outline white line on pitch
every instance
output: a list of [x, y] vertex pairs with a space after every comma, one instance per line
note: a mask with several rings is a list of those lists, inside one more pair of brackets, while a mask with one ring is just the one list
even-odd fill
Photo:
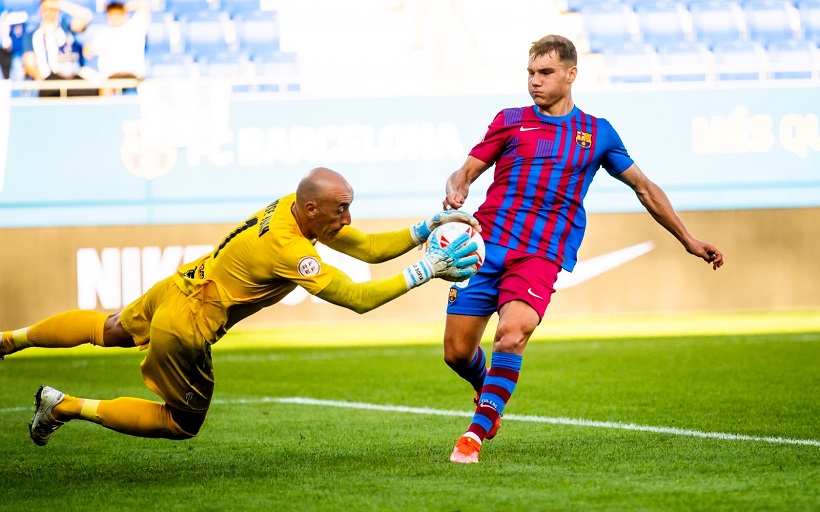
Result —
[[[642, 425], [568, 418], [505, 414], [504, 421], [516, 421], [587, 427], [615, 429], [647, 432], [713, 439], [762, 442], [780, 444], [804, 445], [820, 447], [820, 440], [793, 439], [780, 437], [764, 437], [736, 434], [697, 431], [670, 427], [661, 427]], [[371, 404], [359, 402], [336, 401], [297, 397], [275, 398], [271, 396], [255, 399], [213, 400], [215, 404], [237, 404], [278, 403], [332, 407], [392, 412], [444, 416], [473, 417], [473, 412], [402, 406]]]

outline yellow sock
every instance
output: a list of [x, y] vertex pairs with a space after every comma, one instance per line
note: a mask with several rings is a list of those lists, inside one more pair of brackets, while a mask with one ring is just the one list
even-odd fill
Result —
[[193, 436], [185, 433], [173, 419], [169, 408], [164, 404], [136, 398], [125, 397], [115, 399], [99, 401], [96, 408], [94, 421], [112, 430], [126, 434], [140, 437], [178, 439], [185, 439]]
[[[103, 329], [108, 315], [94, 311], [80, 310], [72, 310], [49, 317], [21, 331], [25, 332], [24, 340], [31, 346], [53, 348], [62, 348], [73, 347], [87, 343], [103, 346]], [[15, 342], [19, 348], [21, 343], [15, 335]]]
[[98, 408], [100, 404], [100, 400], [83, 399], [80, 412], [80, 419], [97, 423], [101, 423], [101, 420], [97, 413]]
[[27, 328], [24, 328], [13, 331], [3, 331], [0, 340], [0, 356], [2, 356], [13, 353], [33, 345], [28, 340], [26, 334]]

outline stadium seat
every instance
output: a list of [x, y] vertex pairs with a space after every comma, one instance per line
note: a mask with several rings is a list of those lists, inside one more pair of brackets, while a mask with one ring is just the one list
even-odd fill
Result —
[[232, 82], [231, 88], [235, 92], [246, 92], [250, 90], [249, 80], [253, 74], [253, 69], [248, 55], [240, 52], [222, 52], [222, 53], [206, 55], [196, 59], [201, 77], [226, 79]]
[[603, 52], [608, 46], [620, 45], [634, 41], [632, 25], [634, 13], [630, 8], [623, 4], [617, 3], [607, 3], [593, 6], [587, 6], [581, 9], [582, 25], [584, 36], [589, 46], [589, 50], [593, 52]]
[[712, 54], [703, 42], [680, 42], [664, 44], [658, 47], [658, 53], [661, 81], [668, 82], [704, 81], [709, 79], [712, 62]]
[[220, 10], [227, 12], [233, 17], [241, 13], [245, 13], [257, 11], [262, 9], [261, 2], [260, 0], [221, 0], [220, 6]]
[[173, 13], [177, 19], [181, 19], [182, 17], [201, 12], [205, 12], [219, 9], [219, 0], [165, 0], [165, 11], [168, 12]]
[[250, 53], [265, 53], [278, 51], [280, 47], [280, 34], [279, 17], [277, 11], [253, 11], [239, 13], [233, 17], [237, 40], [239, 49]]
[[801, 28], [803, 38], [810, 41], [814, 41], [816, 44], [820, 44], [820, 0], [803, 0], [798, 3], [798, 9]]
[[174, 79], [195, 77], [197, 74], [193, 56], [186, 54], [155, 54], [146, 56], [146, 78], [153, 79]]
[[174, 24], [172, 13], [154, 13], [148, 28], [146, 40], [146, 54], [169, 53], [177, 53], [180, 49], [180, 37], [177, 28]]
[[297, 54], [292, 52], [265, 52], [252, 55], [252, 61], [255, 71], [256, 78], [259, 84], [258, 90], [280, 92], [280, 91], [297, 92], [301, 89], [300, 80], [300, 72]]
[[657, 46], [663, 44], [687, 40], [687, 12], [683, 5], [672, 1], [660, 1], [643, 3], [636, 5], [635, 9], [641, 36], [643, 42]]
[[719, 80], [758, 80], [762, 78], [762, 73], [766, 63], [766, 54], [762, 44], [752, 41], [732, 41], [714, 44], [713, 51], [715, 66], [715, 77]]
[[597, 6], [604, 3], [612, 3], [613, 0], [567, 0], [566, 5], [565, 12], [580, 12], [584, 8]]
[[710, 47], [717, 43], [737, 40], [741, 39], [743, 23], [743, 12], [738, 2], [721, 0], [709, 0], [691, 4], [689, 9], [691, 14], [693, 35], [695, 40], [706, 44]]
[[40, 5], [40, 0], [3, 0], [3, 9], [9, 11], [22, 11], [31, 14], [37, 13]]
[[745, 14], [747, 32], [749, 40], [760, 42], [765, 45], [775, 41], [786, 41], [794, 38], [796, 33], [792, 25], [793, 16], [796, 22], [796, 12], [788, 0], [751, 0], [743, 6]]
[[778, 79], [806, 79], [816, 77], [820, 71], [820, 58], [818, 49], [815, 43], [810, 41], [792, 39], [794, 40], [772, 42], [767, 46], [769, 78]]
[[627, 43], [619, 45], [606, 47], [602, 52], [604, 71], [609, 83], [648, 83], [653, 81], [653, 71], [657, 57], [654, 47], [648, 44], [640, 43]]
[[180, 18], [179, 25], [185, 52], [195, 55], [216, 54], [230, 50], [228, 38], [229, 18], [228, 14], [220, 11], [201, 11], [203, 12], [190, 13]]

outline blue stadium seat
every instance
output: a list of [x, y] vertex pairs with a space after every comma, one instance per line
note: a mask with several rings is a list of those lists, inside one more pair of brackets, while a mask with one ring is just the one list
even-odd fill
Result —
[[705, 81], [709, 79], [712, 55], [705, 43], [683, 41], [679, 42], [660, 45], [658, 51], [661, 81], [670, 82]]
[[233, 92], [246, 92], [250, 90], [248, 80], [253, 74], [249, 56], [246, 54], [238, 52], [221, 52], [223, 53], [213, 54], [202, 56], [196, 59], [199, 67], [200, 76], [210, 78], [223, 78], [239, 82], [232, 85]]
[[22, 11], [31, 14], [38, 12], [40, 0], [3, 0], [3, 5], [5, 10], [10, 11]]
[[704, 43], [711, 47], [717, 43], [737, 40], [741, 39], [743, 23], [743, 12], [741, 6], [736, 1], [714, 0], [708, 0], [691, 4], [689, 9], [691, 14], [693, 34], [696, 41]]
[[617, 0], [567, 0], [566, 5], [566, 12], [580, 12], [583, 8], [590, 7], [594, 7], [606, 3], [611, 3]]
[[786, 41], [794, 38], [796, 34], [791, 23], [793, 5], [787, 0], [752, 0], [744, 5], [747, 32], [749, 40], [760, 42], [766, 44], [776, 41]]
[[647, 83], [653, 81], [653, 71], [657, 57], [654, 46], [642, 43], [626, 43], [621, 45], [607, 47], [602, 52], [604, 71], [610, 83]]
[[184, 46], [184, 51], [195, 55], [216, 54], [230, 50], [228, 39], [228, 28], [230, 20], [228, 13], [217, 11], [204, 11], [193, 13], [189, 13], [179, 19], [179, 25]]
[[178, 46], [175, 42], [173, 32], [174, 28], [173, 24], [173, 15], [169, 13], [153, 13], [152, 20], [148, 27], [146, 39], [146, 54], [152, 54], [177, 52]]
[[163, 79], [168, 79], [189, 78], [195, 75], [195, 65], [193, 56], [186, 54], [155, 54], [146, 56], [146, 78]]
[[280, 47], [280, 29], [278, 11], [253, 11], [240, 13], [233, 17], [237, 40], [239, 49], [251, 53], [258, 53], [277, 52]]
[[820, 44], [820, 0], [803, 0], [798, 3], [798, 9], [801, 28], [803, 38], [810, 41], [814, 41], [816, 44]]
[[669, 1], [659, 1], [637, 4], [635, 9], [642, 41], [657, 46], [663, 44], [687, 40], [687, 13], [685, 7], [677, 2]]
[[173, 13], [177, 19], [181, 19], [182, 17], [201, 12], [216, 10], [219, 8], [219, 0], [165, 0], [165, 11]]
[[814, 42], [794, 39], [786, 41], [776, 41], [769, 44], [767, 48], [768, 56], [769, 78], [778, 79], [808, 79], [816, 76], [820, 70], [820, 52]]
[[252, 55], [252, 60], [260, 91], [269, 91], [278, 92], [282, 91], [297, 92], [301, 89], [300, 71], [297, 53], [290, 52], [263, 52]]
[[261, 2], [260, 0], [221, 0], [220, 6], [220, 10], [230, 13], [232, 17], [241, 13], [245, 13], [257, 11], [262, 9]]
[[591, 52], [603, 52], [607, 47], [625, 44], [634, 41], [631, 25], [631, 21], [634, 13], [628, 6], [618, 3], [608, 3], [594, 6], [588, 6], [581, 9], [582, 26], [585, 38]]
[[712, 49], [715, 63], [715, 77], [719, 80], [760, 80], [766, 64], [766, 51], [760, 43], [752, 41], [729, 41], [715, 44]]

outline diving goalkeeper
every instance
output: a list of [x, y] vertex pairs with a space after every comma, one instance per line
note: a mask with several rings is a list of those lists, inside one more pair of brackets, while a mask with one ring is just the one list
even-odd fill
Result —
[[281, 197], [240, 224], [210, 253], [189, 264], [185, 264], [118, 313], [110, 316], [95, 311], [73, 310], [50, 317], [26, 328], [1, 333], [0, 358], [28, 347], [66, 348], [88, 343], [104, 347], [138, 347], [146, 352], [140, 368], [146, 385], [165, 402], [126, 397], [106, 401], [74, 397], [48, 386], [39, 387], [35, 395], [35, 412], [30, 427], [30, 436], [37, 445], [46, 445], [54, 431], [70, 420], [87, 420], [127, 435], [181, 440], [197, 436], [212, 400], [214, 381], [211, 348], [236, 322], [281, 300], [298, 285], [325, 301], [362, 313], [376, 308], [437, 277], [454, 281], [469, 278], [475, 273], [475, 243], [467, 244], [467, 234], [443, 249], [433, 237], [422, 259], [393, 277], [357, 283], [338, 269], [323, 262], [313, 246], [317, 240], [342, 253], [370, 263], [379, 263], [396, 257], [425, 242], [434, 228], [446, 222], [457, 221], [479, 226], [473, 217], [457, 210], [441, 212], [406, 229], [369, 235], [351, 227], [350, 205], [354, 195], [351, 185], [339, 174], [327, 168], [315, 168], [301, 180], [295, 193]]

